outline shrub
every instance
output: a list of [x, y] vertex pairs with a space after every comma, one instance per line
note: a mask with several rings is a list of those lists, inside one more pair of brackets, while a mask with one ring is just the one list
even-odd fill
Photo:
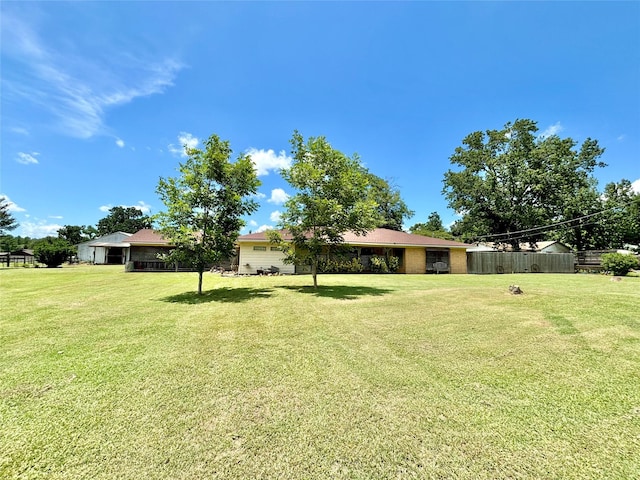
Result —
[[352, 258], [351, 260], [335, 258], [320, 258], [318, 265], [318, 271], [321, 273], [359, 273], [363, 271], [364, 267], [358, 258]]
[[389, 269], [385, 257], [376, 255], [371, 257], [370, 262], [372, 272], [377, 273], [388, 273]]
[[398, 271], [400, 265], [400, 261], [399, 257], [395, 256], [389, 256], [388, 261], [388, 268], [390, 272], [394, 273]]
[[611, 272], [615, 275], [624, 276], [631, 270], [639, 267], [638, 259], [633, 255], [618, 253], [609, 253], [602, 255], [601, 263], [605, 271]]
[[34, 248], [34, 255], [37, 261], [46, 264], [47, 268], [54, 268], [59, 266], [71, 256], [75, 253], [75, 249], [65, 240], [59, 238], [47, 237], [36, 244]]

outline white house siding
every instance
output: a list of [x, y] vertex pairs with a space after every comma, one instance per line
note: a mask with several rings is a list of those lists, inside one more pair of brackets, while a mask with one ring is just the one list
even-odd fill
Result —
[[[293, 274], [295, 270], [294, 265], [284, 263], [284, 256], [283, 252], [268, 244], [262, 243], [248, 243], [250, 244], [240, 243], [238, 274], [256, 274], [258, 270], [268, 270], [272, 266], [277, 267], [280, 273], [287, 274]], [[261, 248], [259, 250], [253, 249], [255, 247]]]

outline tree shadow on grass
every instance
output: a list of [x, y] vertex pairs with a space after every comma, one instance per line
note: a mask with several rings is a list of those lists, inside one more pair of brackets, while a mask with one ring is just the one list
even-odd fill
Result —
[[270, 297], [273, 291], [271, 288], [218, 288], [211, 290], [205, 291], [200, 295], [196, 292], [187, 292], [163, 298], [160, 300], [171, 303], [198, 304], [211, 302], [238, 303], [246, 302], [255, 299]]
[[281, 286], [277, 287], [305, 294], [314, 295], [320, 297], [333, 298], [343, 300], [354, 300], [364, 296], [381, 296], [393, 292], [394, 290], [390, 289], [362, 286], [327, 286], [319, 285], [317, 289], [314, 289], [313, 286], [304, 286], [300, 287], [294, 286]]

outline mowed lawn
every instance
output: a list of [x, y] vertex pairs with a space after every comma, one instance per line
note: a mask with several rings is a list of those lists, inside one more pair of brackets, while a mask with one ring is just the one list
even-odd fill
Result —
[[[318, 292], [310, 288], [310, 276], [228, 277], [206, 273], [203, 297], [196, 296], [196, 273], [124, 273], [122, 267], [78, 267], [0, 270], [1, 293], [0, 342], [0, 478], [93, 479], [404, 479], [455, 478], [640, 479], [640, 278], [626, 278], [617, 283], [602, 275], [320, 275]], [[508, 286], [518, 283], [525, 294], [510, 295]]]

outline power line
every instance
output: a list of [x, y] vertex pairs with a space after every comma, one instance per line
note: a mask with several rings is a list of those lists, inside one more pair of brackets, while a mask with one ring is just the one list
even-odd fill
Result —
[[[581, 222], [582, 220], [597, 216], [617, 209], [623, 206], [627, 206], [631, 204], [631, 201], [627, 204], [619, 205], [597, 212], [572, 219], [554, 223], [549, 225], [511, 232], [478, 236], [477, 239], [488, 239], [498, 237], [506, 237], [501, 240], [518, 240], [526, 237], [526, 235], [520, 235], [522, 234], [535, 233], [533, 232], [541, 233], [547, 230], [554, 230], [560, 226], [570, 224], [574, 222]], [[594, 225], [596, 223], [586, 223], [582, 226]]]

